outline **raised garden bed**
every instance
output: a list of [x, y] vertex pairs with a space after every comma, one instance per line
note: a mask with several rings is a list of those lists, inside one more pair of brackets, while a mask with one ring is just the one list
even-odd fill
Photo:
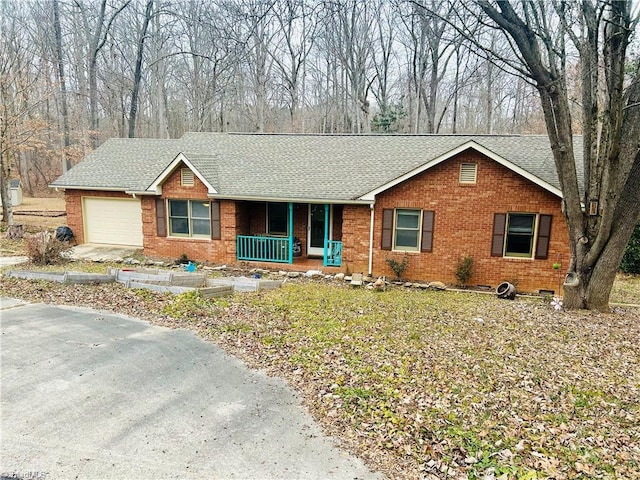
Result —
[[36, 280], [44, 280], [53, 281], [65, 284], [80, 284], [103, 283], [115, 282], [115, 276], [108, 274], [102, 274], [78, 272], [46, 272], [24, 271], [15, 270], [7, 272], [7, 275], [11, 277]]

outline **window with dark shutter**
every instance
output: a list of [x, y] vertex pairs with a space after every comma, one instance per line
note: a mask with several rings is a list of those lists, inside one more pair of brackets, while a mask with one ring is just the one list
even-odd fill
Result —
[[392, 250], [393, 234], [393, 225], [394, 209], [383, 209], [382, 227], [381, 250]]
[[547, 259], [548, 257], [549, 244], [550, 240], [552, 215], [540, 215], [539, 217], [538, 234], [536, 248], [535, 259]]
[[421, 252], [432, 252], [433, 242], [434, 219], [435, 213], [434, 211], [424, 210], [423, 213], [422, 234], [421, 245]]
[[158, 237], [166, 237], [167, 235], [166, 213], [165, 208], [165, 201], [161, 198], [156, 198], [156, 212], [157, 234]]
[[504, 242], [505, 230], [507, 214], [503, 213], [495, 213], [494, 216], [493, 234], [492, 241], [491, 256], [503, 256]]
[[215, 240], [221, 239], [221, 229], [220, 208], [220, 204], [216, 201], [212, 201], [210, 205], [211, 205], [211, 238]]

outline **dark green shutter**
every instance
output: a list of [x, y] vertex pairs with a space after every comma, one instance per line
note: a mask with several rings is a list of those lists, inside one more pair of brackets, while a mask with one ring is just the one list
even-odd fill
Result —
[[551, 230], [552, 216], [550, 215], [540, 215], [538, 229], [538, 234], [536, 248], [535, 259], [548, 259], [548, 254]]
[[382, 227], [381, 250], [392, 250], [393, 230], [393, 221], [394, 209], [383, 209]]
[[167, 224], [166, 215], [165, 200], [161, 198], [156, 198], [156, 212], [157, 234], [158, 237], [167, 237]]
[[216, 240], [221, 239], [221, 227], [220, 210], [220, 206], [219, 202], [215, 201], [210, 201], [210, 210], [211, 232], [211, 239]]
[[422, 234], [421, 247], [421, 252], [432, 252], [433, 242], [434, 219], [435, 213], [434, 211], [424, 210], [423, 213]]
[[506, 223], [506, 219], [507, 215], [503, 213], [495, 213], [494, 216], [493, 232], [492, 241], [491, 256], [503, 256], [504, 248], [504, 240]]

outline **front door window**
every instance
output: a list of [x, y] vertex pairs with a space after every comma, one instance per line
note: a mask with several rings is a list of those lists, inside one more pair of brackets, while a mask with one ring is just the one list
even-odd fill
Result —
[[[307, 254], [311, 256], [324, 256], [325, 225], [325, 204], [309, 204], [309, 211], [308, 242]], [[329, 220], [329, 238], [331, 238], [331, 220]], [[332, 209], [330, 205], [329, 212], [331, 218]]]

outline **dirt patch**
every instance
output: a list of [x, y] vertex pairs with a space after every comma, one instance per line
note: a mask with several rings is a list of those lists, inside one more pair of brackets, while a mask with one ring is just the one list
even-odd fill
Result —
[[66, 225], [66, 206], [65, 199], [60, 197], [24, 197], [21, 205], [13, 207], [14, 213], [14, 223], [19, 224], [24, 224], [26, 232], [33, 233], [44, 230], [52, 230], [62, 225]]
[[24, 197], [21, 205], [13, 207], [15, 212], [26, 211], [64, 211], [66, 206], [64, 198], [58, 197], [37, 198], [35, 197]]

